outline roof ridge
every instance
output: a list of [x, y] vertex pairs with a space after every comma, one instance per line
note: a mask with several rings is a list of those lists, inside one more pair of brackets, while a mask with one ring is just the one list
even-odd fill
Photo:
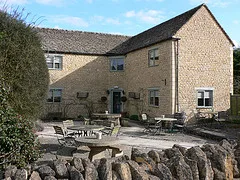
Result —
[[[168, 20], [156, 25], [155, 26], [140, 33], [134, 36], [133, 37], [137, 36], [143, 33], [145, 33], [145, 32], [155, 28], [165, 23], [167, 23], [171, 21], [180, 17], [180, 16], [184, 16], [186, 14], [191, 12], [192, 11], [197, 11], [197, 10], [201, 8], [199, 7], [206, 6], [206, 4], [204, 3], [202, 3], [202, 4], [189, 10], [182, 13], [178, 15], [177, 15], [174, 17], [170, 19], [168, 19]], [[195, 14], [194, 12], [193, 14]]]
[[[186, 24], [197, 11], [203, 6], [206, 4], [202, 4], [200, 5], [174, 17], [155, 26], [140, 33], [136, 35], [131, 37], [127, 40], [118, 46], [114, 48], [107, 53], [111, 53], [118, 52], [121, 54], [125, 54], [132, 51], [155, 44], [161, 41], [167, 40], [171, 38], [179, 31], [181, 27]], [[155, 39], [150, 39], [149, 37], [154, 34], [155, 34]], [[137, 43], [137, 41], [142, 43]]]
[[114, 36], [129, 37], [133, 37], [131, 36], [126, 35], [114, 34], [108, 33], [94, 32], [87, 31], [73, 30], [63, 29], [53, 28], [39, 27], [34, 27], [36, 28], [46, 30], [51, 30], [60, 31], [71, 32], [84, 33], [89, 34], [93, 34], [108, 35]]

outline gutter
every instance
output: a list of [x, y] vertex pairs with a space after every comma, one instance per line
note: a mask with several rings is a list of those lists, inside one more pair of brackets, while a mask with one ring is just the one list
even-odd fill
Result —
[[174, 113], [177, 112], [179, 112], [180, 108], [179, 101], [179, 78], [178, 80], [179, 74], [179, 61], [178, 63], [179, 55], [179, 42], [180, 38], [177, 38], [173, 36], [172, 38], [174, 42], [174, 48], [175, 64], [175, 98], [174, 109]]

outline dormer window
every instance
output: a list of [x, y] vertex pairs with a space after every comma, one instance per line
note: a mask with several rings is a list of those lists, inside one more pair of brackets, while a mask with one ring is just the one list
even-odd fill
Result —
[[110, 57], [110, 71], [123, 71], [124, 69], [124, 57], [120, 56], [122, 57]]

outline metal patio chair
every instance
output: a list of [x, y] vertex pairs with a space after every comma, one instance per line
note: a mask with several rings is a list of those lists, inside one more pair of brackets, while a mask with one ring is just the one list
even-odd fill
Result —
[[116, 126], [112, 127], [107, 127], [104, 129], [99, 131], [102, 132], [103, 135], [116, 136], [117, 137], [119, 133], [120, 129], [121, 126]]
[[161, 131], [162, 128], [161, 121], [156, 121], [155, 119], [148, 117], [146, 113], [143, 113], [141, 116], [145, 127], [143, 131], [145, 132], [149, 132], [149, 133], [153, 132], [155, 134], [160, 131]]
[[185, 112], [181, 112], [179, 113], [174, 113], [174, 118], [178, 119], [176, 120], [178, 121], [174, 122], [173, 129], [176, 129], [182, 132], [183, 133], [185, 125], [186, 115], [186, 113]]
[[73, 126], [74, 126], [74, 121], [72, 120], [67, 120], [63, 121], [63, 130], [66, 132], [64, 133], [70, 136], [73, 136], [78, 137], [83, 135], [83, 132], [79, 131], [77, 131], [69, 130], [68, 127]]
[[66, 134], [62, 128], [63, 127], [57, 126], [53, 126], [53, 127], [55, 131], [56, 136], [57, 134], [57, 139], [60, 145], [65, 146], [75, 146], [75, 136], [72, 136], [68, 134]]

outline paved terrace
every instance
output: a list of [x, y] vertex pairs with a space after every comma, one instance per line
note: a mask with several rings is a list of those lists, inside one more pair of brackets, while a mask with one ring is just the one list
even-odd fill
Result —
[[[144, 152], [147, 152], [153, 149], [158, 150], [166, 149], [167, 148], [171, 148], [174, 144], [178, 144], [184, 147], [189, 148], [193, 146], [201, 146], [207, 143], [217, 143], [223, 139], [237, 140], [237, 135], [238, 129], [234, 128], [234, 130], [224, 129], [225, 130], [214, 128], [206, 128], [192, 127], [188, 128], [188, 134], [179, 132], [171, 133], [164, 133], [160, 135], [155, 135], [144, 133], [143, 130], [144, 128], [140, 125], [132, 122], [128, 122], [130, 127], [121, 127], [119, 135], [119, 144], [123, 146], [124, 153], [127, 155], [130, 155], [132, 148], [137, 148]], [[44, 127], [43, 131], [37, 133], [41, 144], [42, 144], [42, 148], [45, 152], [41, 160], [51, 160], [59, 157], [60, 156], [66, 157], [70, 157], [69, 149], [65, 148], [58, 148], [60, 147], [57, 141], [57, 137], [54, 133], [53, 125], [57, 125], [62, 126], [62, 122], [46, 122], [48, 123], [43, 123]], [[74, 155], [83, 157], [87, 157], [88, 149], [83, 147], [83, 149]]]

